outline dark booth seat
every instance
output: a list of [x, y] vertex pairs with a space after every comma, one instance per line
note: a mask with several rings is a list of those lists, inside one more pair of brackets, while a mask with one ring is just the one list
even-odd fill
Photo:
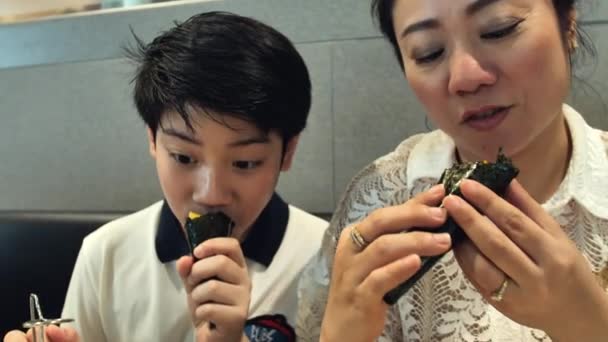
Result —
[[45, 318], [59, 318], [71, 275], [83, 238], [88, 234], [107, 222], [121, 216], [126, 213], [88, 213], [38, 212], [0, 212], [0, 280], [2, 284], [0, 292], [0, 340], [8, 330], [20, 328], [23, 322], [29, 320], [29, 294], [34, 292], [38, 295]]

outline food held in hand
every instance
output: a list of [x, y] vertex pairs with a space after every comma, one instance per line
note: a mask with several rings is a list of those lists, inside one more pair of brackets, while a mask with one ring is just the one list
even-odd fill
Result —
[[[447, 194], [462, 196], [459, 186], [463, 179], [469, 179], [477, 181], [501, 196], [503, 196], [508, 186], [514, 178], [518, 175], [519, 171], [503, 153], [500, 149], [495, 163], [491, 163], [487, 161], [480, 161], [472, 163], [467, 163], [457, 164], [445, 170], [442, 175], [438, 183], [444, 185]], [[421, 257], [422, 264], [420, 270], [409, 279], [394, 289], [385, 294], [384, 300], [387, 304], [392, 305], [416, 283], [443, 255], [429, 257]], [[449, 233], [452, 240], [452, 247], [463, 241], [466, 236], [462, 230], [452, 218], [448, 217], [444, 225], [437, 229], [429, 229], [419, 228], [409, 230], [411, 231], [429, 231], [435, 233]]]
[[201, 243], [212, 238], [223, 237], [227, 237], [231, 236], [234, 223], [226, 214], [219, 212], [210, 213], [203, 215], [197, 214], [199, 213], [190, 212], [186, 221], [185, 227], [187, 236], [188, 244], [192, 255], [194, 258], [194, 249]]

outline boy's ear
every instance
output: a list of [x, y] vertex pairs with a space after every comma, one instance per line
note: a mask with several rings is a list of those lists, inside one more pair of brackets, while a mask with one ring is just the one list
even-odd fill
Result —
[[149, 146], [149, 151], [150, 155], [154, 158], [156, 158], [156, 145], [155, 136], [151, 128], [150, 127], [146, 127], [147, 131], [148, 142]]
[[281, 167], [281, 171], [288, 171], [291, 167], [293, 160], [294, 155], [299, 141], [299, 135], [292, 137], [286, 144]]

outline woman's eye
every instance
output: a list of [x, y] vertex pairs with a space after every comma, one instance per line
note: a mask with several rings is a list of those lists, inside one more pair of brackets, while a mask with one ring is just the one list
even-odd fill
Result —
[[254, 169], [260, 165], [261, 165], [261, 161], [235, 161], [233, 164], [233, 166], [239, 169], [246, 170]]
[[425, 55], [421, 57], [416, 57], [415, 60], [416, 64], [423, 64], [430, 63], [434, 61], [440, 57], [443, 53], [443, 48], [432, 53]]
[[523, 20], [519, 20], [519, 21], [500, 29], [486, 33], [482, 34], [481, 37], [483, 39], [499, 39], [507, 36], [514, 32], [519, 25], [523, 22]]
[[194, 163], [195, 161], [194, 159], [186, 155], [176, 153], [172, 153], [171, 156], [177, 163], [184, 165], [189, 165]]

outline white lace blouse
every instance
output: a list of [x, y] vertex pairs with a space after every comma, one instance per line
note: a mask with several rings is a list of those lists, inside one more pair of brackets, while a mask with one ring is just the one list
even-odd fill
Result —
[[[440, 130], [414, 136], [401, 143], [396, 150], [367, 166], [352, 180], [338, 206], [324, 239], [321, 251], [305, 269], [299, 285], [300, 306], [298, 312], [297, 333], [300, 341], [318, 341], [321, 323], [327, 298], [329, 279], [337, 239], [342, 229], [350, 224], [361, 220], [377, 208], [399, 204], [436, 183], [442, 171], [455, 162], [455, 147], [453, 141]], [[463, 274], [453, 254], [449, 252], [412, 288], [390, 309], [383, 333], [378, 341], [421, 341], [425, 342], [472, 341], [551, 341], [545, 333], [513, 322], [487, 303]], [[604, 288], [608, 287], [608, 133], [591, 128], [575, 110], [564, 104], [564, 110], [573, 143], [572, 156], [566, 176], [556, 193], [543, 206], [562, 226], [589, 262], [592, 270], [603, 283]]]

